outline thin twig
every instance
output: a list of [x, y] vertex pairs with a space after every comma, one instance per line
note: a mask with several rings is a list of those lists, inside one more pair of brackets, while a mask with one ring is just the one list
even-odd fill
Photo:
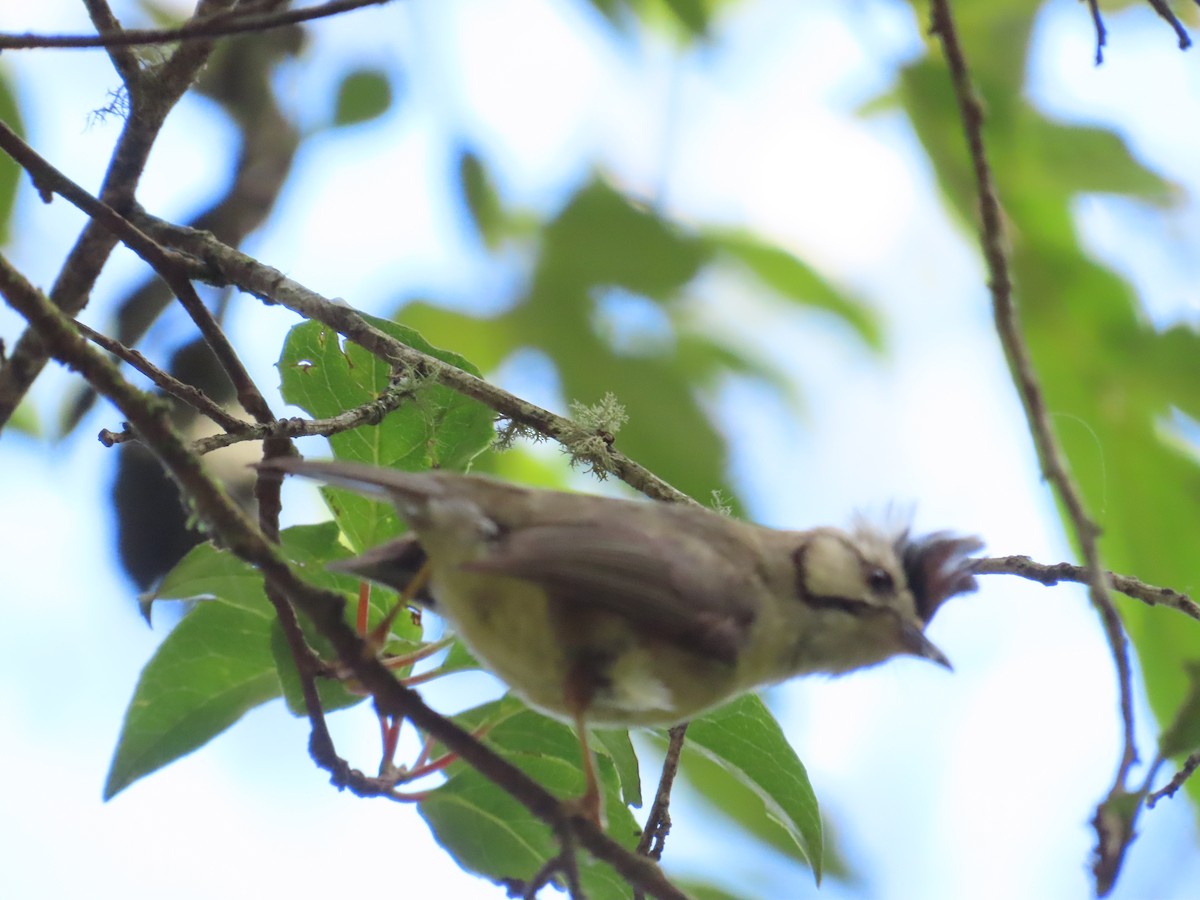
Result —
[[568, 896], [573, 900], [586, 900], [581, 886], [573, 831], [568, 827], [557, 832], [560, 842], [560, 852], [545, 863], [526, 884], [522, 893], [523, 900], [534, 900], [541, 889], [552, 881], [560, 873], [564, 876]]
[[[668, 729], [668, 743], [656, 793], [636, 849], [638, 853], [659, 862], [665, 847], [665, 840], [671, 829], [671, 820], [669, 810], [671, 794], [678, 770], [688, 722]], [[643, 892], [634, 890], [634, 900], [644, 900]]]
[[1146, 0], [1159, 16], [1169, 23], [1177, 35], [1179, 49], [1186, 50], [1191, 46], [1192, 42], [1185, 28], [1166, 2], [1166, 0]]
[[[1088, 585], [1088, 573], [1083, 567], [1064, 562], [1055, 564], [1036, 563], [1027, 556], [1008, 556], [1007, 557], [976, 559], [972, 565], [976, 574], [1002, 574], [1013, 575], [1035, 581], [1047, 586], [1052, 586], [1064, 581]], [[1105, 571], [1103, 577], [1108, 585], [1118, 591], [1150, 606], [1168, 606], [1200, 622], [1200, 606], [1186, 594], [1170, 588], [1151, 585], [1131, 576]]]
[[76, 320], [74, 325], [91, 341], [116, 356], [147, 377], [165, 393], [175, 397], [209, 418], [228, 432], [242, 440], [251, 439], [239, 436], [252, 426], [230, 414], [198, 388], [179, 380], [152, 363], [142, 354]]
[[412, 397], [412, 389], [406, 386], [399, 386], [388, 389], [377, 399], [329, 418], [312, 420], [295, 417], [258, 425], [246, 425], [236, 433], [219, 434], [199, 439], [192, 444], [192, 451], [202, 455], [244, 441], [274, 438], [292, 438], [308, 436], [328, 436], [350, 430], [365, 425], [377, 425], [388, 415]]
[[1107, 36], [1106, 30], [1099, 7], [1099, 0], [1087, 0], [1093, 23], [1096, 36], [1096, 46], [1095, 63], [1097, 66], [1103, 64], [1103, 49], [1106, 44]]
[[668, 732], [668, 744], [655, 797], [637, 847], [638, 852], [656, 860], [661, 859], [665, 841], [671, 825], [669, 810], [671, 793], [678, 770], [687, 727], [687, 722], [673, 727]]
[[[1130, 769], [1137, 761], [1132, 698], [1132, 676], [1125, 631], [1108, 589], [1096, 542], [1099, 529], [1087, 512], [1079, 490], [1067, 470], [1061, 449], [1050, 425], [1041, 386], [1020, 329], [1003, 230], [1001, 205], [983, 140], [983, 106], [975, 93], [948, 0], [932, 0], [932, 31], [939, 37], [944, 51], [975, 176], [981, 219], [981, 244], [987, 266], [996, 328], [1013, 375], [1045, 478], [1054, 486], [1063, 504], [1082, 553], [1091, 600], [1098, 611], [1116, 667], [1123, 732], [1123, 751], [1109, 799], [1124, 791]], [[1097, 862], [1097, 871], [1107, 863], [1103, 852]], [[1101, 833], [1098, 843], [1102, 849], [1110, 844]]]
[[[141, 71], [137, 55], [127, 47], [109, 44], [107, 49], [111, 62], [129, 91], [134, 92], [138, 89]], [[84, 0], [88, 13], [100, 36], [104, 38], [118, 38], [125, 32], [105, 0]]]
[[0, 50], [48, 48], [69, 49], [126, 47], [208, 39], [248, 32], [258, 32], [283, 27], [386, 3], [391, 0], [335, 0], [321, 5], [266, 14], [240, 15], [233, 13], [221, 13], [193, 20], [176, 28], [152, 29], [128, 29], [117, 33], [107, 32], [96, 35], [72, 35], [0, 34]]
[[1200, 766], [1200, 750], [1189, 755], [1180, 770], [1176, 774], [1163, 788], [1148, 794], [1145, 801], [1147, 808], [1153, 808], [1160, 799], [1172, 797]]

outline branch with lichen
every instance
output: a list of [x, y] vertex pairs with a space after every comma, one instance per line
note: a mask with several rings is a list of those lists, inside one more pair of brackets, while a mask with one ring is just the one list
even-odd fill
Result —
[[[686, 900], [685, 895], [669, 882], [655, 863], [624, 848], [590, 821], [572, 814], [570, 808], [529, 776], [424, 703], [418, 694], [401, 684], [344, 618], [345, 601], [340, 594], [311, 585], [296, 576], [278, 549], [213, 480], [173, 426], [164, 400], [136, 389], [123, 379], [117, 368], [82, 337], [72, 322], [0, 255], [0, 292], [39, 335], [50, 355], [80, 373], [124, 414], [140, 438], [150, 446], [190, 501], [197, 516], [216, 541], [263, 573], [270, 591], [279, 591], [307, 616], [330, 643], [341, 662], [373, 697], [381, 714], [407, 718], [505, 790], [534, 815], [611, 866], [636, 889], [664, 900]], [[332, 767], [335, 783], [370, 793], [373, 784], [335, 756]], [[315, 759], [333, 749], [313, 744]]]

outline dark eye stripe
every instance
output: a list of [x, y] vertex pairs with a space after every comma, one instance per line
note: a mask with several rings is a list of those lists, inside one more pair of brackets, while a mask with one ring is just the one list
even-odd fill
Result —
[[826, 609], [836, 609], [852, 615], [861, 615], [868, 612], [878, 611], [879, 607], [866, 601], [854, 598], [837, 596], [819, 596], [810, 594], [805, 598], [809, 605], [815, 608]]
[[858, 545], [852, 540], [847, 537], [841, 537], [842, 542], [859, 560], [862, 567], [864, 580], [867, 586], [876, 594], [893, 593], [898, 589], [893, 575], [877, 563], [867, 559]]

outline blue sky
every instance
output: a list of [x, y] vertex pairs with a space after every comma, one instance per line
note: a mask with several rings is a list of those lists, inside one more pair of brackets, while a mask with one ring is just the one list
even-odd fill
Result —
[[[505, 266], [473, 254], [461, 211], [443, 203], [444, 149], [462, 135], [481, 145], [510, 203], [538, 208], [553, 204], [593, 166], [687, 220], [749, 225], [790, 248], [877, 307], [890, 332], [890, 355], [871, 359], [830, 322], [712, 283], [696, 315], [766, 354], [792, 375], [804, 399], [798, 411], [747, 382], [730, 381], [711, 401], [733, 442], [732, 471], [756, 520], [781, 527], [847, 523], [855, 510], [879, 510], [891, 500], [916, 503], [917, 526], [980, 532], [994, 554], [1021, 552], [1052, 562], [1068, 555], [993, 337], [982, 272], [970, 238], [945, 217], [911, 132], [898, 115], [856, 119], [852, 110], [886, 87], [895, 66], [921, 51], [919, 22], [897, 3], [764, 0], [739, 5], [720, 47], [678, 58], [665, 41], [621, 42], [605, 36], [583, 4], [557, 0], [416, 0], [315, 26], [316, 64], [280, 74], [279, 91], [310, 129], [326, 118], [329, 87], [351, 65], [380, 63], [406, 87], [398, 111], [368, 126], [324, 133], [307, 146], [280, 207], [248, 250], [314, 289], [385, 311], [404, 286], [493, 303]], [[119, 890], [126, 898], [308, 896], [387, 890], [390, 872], [419, 873], [455, 897], [499, 897], [501, 890], [463, 875], [441, 853], [412, 809], [339, 795], [306, 757], [306, 727], [270, 703], [206, 747], [102, 804], [99, 796], [126, 702], [163, 629], [147, 630], [112, 559], [112, 522], [105, 506], [113, 456], [89, 436], [119, 422], [100, 408], [73, 439], [48, 446], [8, 433], [0, 444], [0, 497], [13, 514], [0, 517], [5, 577], [0, 652], [0, 711], [5, 727], [0, 883], [11, 897], [56, 897]], [[1115, 686], [1103, 639], [1082, 591], [995, 579], [940, 613], [930, 636], [955, 662], [954, 675], [910, 660], [840, 679], [793, 682], [769, 694], [865, 882], [822, 889], [826, 897], [1051, 898], [1086, 895], [1093, 805], [1109, 786], [1118, 756]], [[1199, 190], [1200, 71], [1148, 10], [1111, 17], [1107, 64], [1094, 68], [1085, 7], [1061, 1], [1043, 11], [1028, 95], [1064, 119], [1119, 124], [1139, 154], [1194, 198]], [[102, 52], [6, 54], [0, 62], [18, 82], [33, 144], [84, 185], [96, 186], [119, 123], [89, 118], [117, 82]], [[1195, 200], [1154, 215], [1107, 198], [1081, 198], [1078, 209], [1083, 235], [1137, 284], [1155, 321], [1198, 321], [1200, 262], [1180, 250], [1200, 237]], [[186, 102], [173, 114], [139, 196], [163, 216], [184, 217], [223, 183], [229, 159], [193, 137], [225, 126], [203, 102]], [[1116, 897], [1182, 897], [1200, 875], [1193, 811], [1177, 800], [1146, 814]], [[703, 810], [681, 797], [666, 859], [683, 872], [712, 863], [764, 897], [806, 890], [804, 876], [699, 823]], [[61, 199], [43, 207], [27, 191], [15, 236], [5, 254], [47, 285], [81, 220]], [[86, 19], [71, 0], [0, 1], [0, 30], [84, 30]], [[364, 709], [332, 717], [340, 749], [366, 766], [378, 749], [375, 719]], [[247, 347], [293, 323], [288, 313], [239, 298], [233, 337]], [[559, 410], [566, 404], [535, 366], [511, 364], [501, 374], [505, 385]], [[124, 253], [107, 268], [89, 313], [96, 323], [139, 267]], [[55, 369], [34, 398], [47, 422], [69, 377]], [[271, 347], [247, 360], [263, 385], [276, 384]], [[0, 335], [11, 342], [19, 324], [0, 308]], [[446, 704], [480, 684], [442, 688]], [[65, 535], [53, 550], [41, 535]]]

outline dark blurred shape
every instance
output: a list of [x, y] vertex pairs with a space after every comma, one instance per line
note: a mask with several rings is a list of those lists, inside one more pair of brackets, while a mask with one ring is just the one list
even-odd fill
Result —
[[[190, 525], [190, 517], [176, 485], [165, 472], [157, 458], [139, 442], [119, 444], [117, 473], [112, 493], [117, 518], [118, 552], [123, 569], [141, 590], [146, 590], [162, 578], [191, 548], [206, 539], [201, 532]], [[202, 390], [217, 403], [227, 406], [234, 401], [235, 390], [204, 340], [198, 338], [180, 348], [172, 357], [168, 369], [175, 377]], [[231, 452], [232, 448], [209, 455], [209, 468], [223, 480], [232, 497], [247, 509], [253, 505], [253, 476], [243, 463], [244, 454]], [[199, 437], [199, 431], [207, 422], [182, 402], [167, 398], [174, 408], [172, 416], [174, 423], [186, 436]], [[222, 466], [218, 458], [223, 454], [230, 465]], [[235, 447], [249, 449], [258, 445], [247, 443]]]

